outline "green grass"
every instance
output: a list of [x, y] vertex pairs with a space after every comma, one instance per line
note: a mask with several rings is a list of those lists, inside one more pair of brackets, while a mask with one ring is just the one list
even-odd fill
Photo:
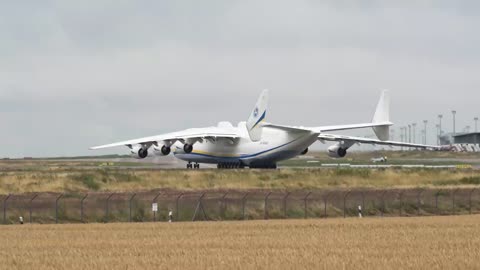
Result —
[[72, 180], [77, 181], [81, 183], [90, 190], [92, 190], [96, 191], [100, 189], [100, 185], [97, 181], [96, 179], [97, 179], [96, 175], [92, 174], [87, 174], [84, 173], [80, 174], [72, 175]]

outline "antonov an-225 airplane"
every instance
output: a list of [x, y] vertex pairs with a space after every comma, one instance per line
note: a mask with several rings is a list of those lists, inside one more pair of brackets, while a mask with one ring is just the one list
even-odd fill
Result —
[[[220, 122], [216, 127], [198, 128], [187, 129], [183, 131], [125, 141], [91, 148], [98, 149], [120, 146], [128, 146], [133, 157], [140, 159], [146, 158], [152, 152], [156, 155], [169, 155], [172, 149], [175, 157], [188, 162], [187, 168], [200, 168], [199, 163], [217, 164], [217, 168], [243, 168], [247, 166], [251, 168], [276, 168], [277, 162], [306, 154], [310, 145], [317, 141], [333, 141], [337, 143], [328, 148], [328, 155], [333, 158], [342, 158], [346, 156], [347, 150], [355, 144], [367, 144], [397, 146], [420, 148], [435, 148], [435, 146], [389, 141], [389, 127], [394, 124], [389, 120], [389, 94], [387, 90], [383, 91], [375, 112], [372, 122], [367, 123], [332, 126], [310, 127], [302, 127], [278, 125], [265, 122], [268, 100], [268, 90], [263, 90], [247, 122], [240, 122], [236, 128], [228, 122]], [[326, 132], [355, 129], [372, 128], [379, 139], [374, 139], [330, 134]]]

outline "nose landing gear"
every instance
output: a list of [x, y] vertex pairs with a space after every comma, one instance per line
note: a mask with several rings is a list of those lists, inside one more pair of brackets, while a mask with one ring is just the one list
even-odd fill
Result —
[[188, 162], [188, 164], [186, 166], [187, 169], [200, 169], [200, 164], [197, 163], [193, 164], [190, 162]]

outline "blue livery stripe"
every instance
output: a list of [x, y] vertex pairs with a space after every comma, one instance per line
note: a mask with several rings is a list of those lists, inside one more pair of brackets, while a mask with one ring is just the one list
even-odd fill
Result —
[[259, 119], [251, 129], [255, 128], [265, 117], [266, 115], [266, 111], [264, 111], [262, 115]]
[[268, 152], [275, 150], [293, 143], [300, 139], [296, 139], [292, 141], [276, 147], [257, 153], [249, 155], [243, 155], [236, 157], [228, 157], [211, 155], [198, 153], [190, 153], [187, 155], [194, 155], [208, 157], [214, 158], [229, 159], [243, 159], [248, 158], [255, 157]]

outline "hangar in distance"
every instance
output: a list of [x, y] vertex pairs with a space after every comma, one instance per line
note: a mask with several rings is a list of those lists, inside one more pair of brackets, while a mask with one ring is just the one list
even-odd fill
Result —
[[[278, 125], [266, 122], [268, 99], [269, 95], [268, 90], [263, 90], [250, 116], [246, 122], [241, 122], [235, 127], [228, 122], [220, 122], [217, 126], [202, 128], [192, 128], [181, 131], [93, 147], [92, 150], [120, 146], [127, 146], [130, 150], [132, 156], [139, 159], [143, 159], [152, 154], [157, 155], [169, 155], [172, 151], [175, 157], [188, 162], [187, 168], [199, 168], [201, 163], [217, 164], [217, 168], [276, 168], [276, 164], [280, 161], [306, 154], [310, 146], [317, 141], [332, 141], [336, 143], [328, 148], [328, 156], [335, 158], [342, 158], [346, 156], [349, 148], [356, 144], [367, 144], [397, 146], [420, 148], [435, 148], [436, 146], [389, 141], [389, 129], [393, 124], [389, 119], [389, 91], [383, 90], [372, 121], [368, 123], [330, 126], [304, 127]], [[378, 139], [373, 139], [332, 134], [328, 132], [356, 129], [372, 128]]]

